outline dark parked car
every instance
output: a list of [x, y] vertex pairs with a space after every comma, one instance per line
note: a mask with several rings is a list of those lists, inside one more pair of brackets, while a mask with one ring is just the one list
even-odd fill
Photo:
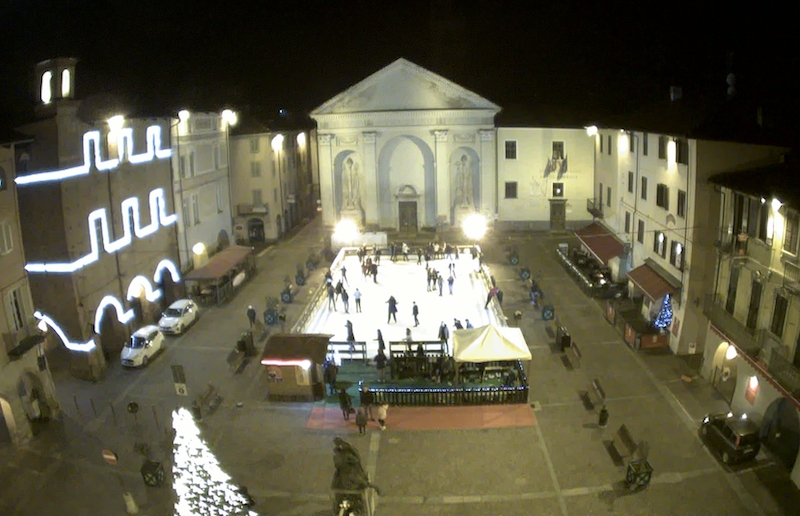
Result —
[[759, 427], [744, 415], [735, 418], [731, 412], [723, 414], [708, 415], [704, 417], [700, 432], [706, 439], [709, 446], [720, 454], [722, 461], [727, 464], [754, 459], [760, 448]]

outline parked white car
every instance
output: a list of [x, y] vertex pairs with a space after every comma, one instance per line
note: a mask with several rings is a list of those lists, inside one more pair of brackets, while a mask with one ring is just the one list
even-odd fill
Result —
[[195, 302], [189, 299], [182, 299], [172, 303], [163, 314], [158, 324], [159, 329], [166, 334], [178, 334], [182, 333], [192, 324], [196, 321], [199, 316], [199, 309]]
[[148, 325], [138, 330], [132, 335], [130, 340], [124, 347], [121, 354], [121, 362], [123, 366], [130, 367], [137, 367], [146, 365], [152, 357], [164, 348], [164, 336], [156, 325]]

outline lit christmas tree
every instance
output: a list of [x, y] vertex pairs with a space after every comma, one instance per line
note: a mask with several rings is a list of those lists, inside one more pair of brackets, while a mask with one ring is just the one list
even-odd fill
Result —
[[670, 327], [672, 323], [673, 317], [673, 311], [672, 309], [670, 296], [668, 293], [664, 298], [661, 308], [654, 322], [654, 326], [660, 330], [664, 330]]
[[195, 516], [199, 515], [220, 516], [242, 515], [247, 516], [258, 516], [250, 510], [248, 505], [251, 501], [221, 468], [217, 460], [200, 436], [200, 432], [188, 410], [182, 408], [173, 412], [173, 429], [175, 430], [174, 449], [173, 485], [178, 499], [175, 505], [175, 516]]

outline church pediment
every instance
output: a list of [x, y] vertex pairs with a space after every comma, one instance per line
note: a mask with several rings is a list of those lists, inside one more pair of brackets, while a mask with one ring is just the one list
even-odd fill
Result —
[[339, 94], [312, 111], [311, 116], [335, 114], [429, 110], [487, 110], [497, 113], [501, 108], [488, 100], [436, 74], [401, 58], [387, 66]]

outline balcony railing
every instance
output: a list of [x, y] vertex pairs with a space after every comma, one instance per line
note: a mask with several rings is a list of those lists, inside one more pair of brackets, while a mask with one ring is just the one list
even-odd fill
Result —
[[237, 204], [237, 214], [241, 216], [252, 214], [268, 214], [270, 209], [265, 205], [243, 204]]
[[597, 199], [591, 198], [587, 200], [587, 211], [594, 217], [603, 218], [603, 206], [602, 201], [598, 201]]
[[20, 358], [27, 352], [33, 348], [44, 339], [44, 333], [39, 330], [35, 319], [31, 319], [27, 324], [14, 333], [6, 333], [2, 334], [3, 339], [6, 351], [11, 360], [16, 360]]
[[725, 310], [721, 296], [706, 295], [704, 306], [704, 314], [708, 317], [712, 324], [753, 361], [760, 363], [762, 367], [771, 378], [789, 392], [796, 400], [800, 401], [800, 372], [790, 359], [784, 356], [784, 349], [766, 329], [750, 330]]

